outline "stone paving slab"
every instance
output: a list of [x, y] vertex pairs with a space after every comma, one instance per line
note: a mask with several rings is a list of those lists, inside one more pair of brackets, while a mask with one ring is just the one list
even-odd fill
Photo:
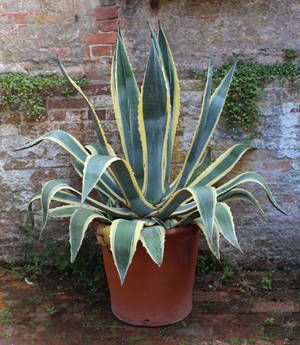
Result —
[[116, 319], [111, 313], [108, 292], [95, 295], [84, 290], [72, 288], [72, 281], [60, 282], [59, 289], [54, 277], [51, 285], [34, 283], [30, 285], [9, 270], [0, 270], [0, 345], [157, 345], [300, 345], [300, 285], [299, 272], [273, 272], [270, 285], [267, 289], [262, 283], [262, 278], [268, 273], [262, 272], [239, 272], [229, 279], [222, 279], [222, 272], [217, 272], [196, 278], [192, 313], [183, 321], [172, 326], [151, 328], [129, 326]]

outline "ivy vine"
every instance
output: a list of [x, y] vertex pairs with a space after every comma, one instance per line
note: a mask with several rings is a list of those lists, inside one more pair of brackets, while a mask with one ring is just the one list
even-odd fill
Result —
[[[0, 90], [1, 94], [0, 105], [4, 112], [4, 116], [8, 117], [10, 112], [19, 111], [23, 111], [26, 117], [27, 118], [34, 121], [38, 121], [46, 112], [45, 102], [48, 97], [53, 97], [53, 88], [58, 87], [63, 87], [61, 93], [63, 96], [68, 97], [74, 93], [73, 88], [70, 87], [68, 81], [63, 78], [63, 77], [56, 74], [48, 74], [50, 75], [40, 74], [31, 75], [24, 73], [5, 73], [0, 75]], [[88, 82], [87, 78], [82, 77], [74, 78], [75, 82], [81, 87], [84, 87]]]
[[[289, 61], [282, 63], [277, 62], [273, 64], [261, 64], [248, 61], [238, 60], [236, 69], [224, 109], [224, 116], [227, 127], [236, 135], [240, 129], [254, 137], [259, 134], [258, 129], [261, 122], [261, 112], [258, 106], [258, 102], [261, 98], [265, 85], [277, 78], [288, 81], [299, 89], [300, 85], [300, 64]], [[45, 103], [46, 99], [53, 96], [52, 87], [62, 87], [61, 95], [67, 97], [74, 93], [72, 89], [64, 78], [56, 74], [47, 75], [41, 74], [29, 75], [25, 73], [6, 73], [0, 75], [0, 85], [1, 97], [0, 104], [7, 117], [10, 111], [23, 111], [28, 119], [34, 120], [38, 121], [46, 112]], [[213, 80], [213, 88], [217, 87], [231, 66], [231, 62], [225, 63], [214, 71]], [[207, 74], [201, 71], [190, 70], [191, 77], [205, 81]], [[85, 77], [73, 78], [80, 87], [83, 87], [89, 82]], [[298, 56], [291, 50], [285, 50], [286, 58], [292, 59]]]
[[[232, 134], [237, 135], [240, 129], [246, 132], [252, 139], [260, 134], [258, 129], [261, 122], [261, 112], [258, 106], [258, 102], [261, 98], [265, 85], [277, 78], [281, 79], [283, 82], [286, 80], [299, 89], [300, 71], [300, 64], [289, 61], [282, 63], [277, 62], [273, 64], [261, 64], [249, 61], [239, 60], [233, 78], [223, 112], [227, 128], [231, 130]], [[216, 88], [233, 63], [225, 63], [216, 69], [213, 75], [213, 88]], [[190, 70], [190, 77], [206, 81], [206, 74], [200, 71]], [[291, 56], [292, 54], [289, 50], [288, 55]]]

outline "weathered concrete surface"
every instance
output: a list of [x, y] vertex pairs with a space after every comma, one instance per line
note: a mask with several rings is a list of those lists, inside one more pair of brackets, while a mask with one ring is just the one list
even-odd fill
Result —
[[[54, 4], [50, 1], [26, 0], [9, 1], [3, 0], [0, 5], [0, 59], [4, 70], [19, 68], [35, 72], [41, 70], [56, 71], [55, 52], [61, 56], [72, 75], [85, 73], [92, 82], [86, 90], [96, 110], [111, 143], [117, 152], [121, 151], [113, 115], [109, 84], [109, 72], [117, 19], [120, 18], [132, 63], [141, 81], [146, 62], [150, 38], [146, 22], [150, 21], [155, 28], [159, 19], [168, 37], [181, 78], [181, 116], [175, 144], [174, 165], [174, 174], [179, 171], [192, 137], [199, 113], [203, 87], [200, 82], [188, 79], [188, 68], [200, 69], [207, 65], [209, 54], [213, 51], [217, 64], [234, 56], [264, 62], [282, 61], [285, 49], [290, 48], [298, 52], [300, 7], [298, 1], [256, 0], [229, 1], [213, 0], [205, 1], [161, 0], [159, 10], [152, 10], [148, 1], [95, 1], [59, 1]], [[260, 150], [247, 153], [243, 162], [237, 165], [235, 173], [252, 170], [262, 174], [270, 185], [275, 197], [289, 215], [283, 216], [270, 206], [261, 188], [251, 186], [267, 215], [270, 221], [265, 223], [252, 207], [246, 204], [232, 204], [237, 227], [237, 234], [244, 252], [244, 256], [224, 243], [223, 257], [246, 266], [269, 268], [276, 267], [291, 267], [299, 265], [300, 228], [299, 195], [299, 125], [300, 109], [299, 94], [288, 86], [275, 82], [267, 87], [266, 93], [260, 104], [263, 115], [263, 138], [255, 140], [252, 145]], [[60, 128], [68, 131], [85, 143], [96, 139], [85, 105], [77, 96], [67, 99], [57, 96], [47, 101], [48, 112], [43, 122], [31, 123], [25, 120], [23, 114], [15, 114], [17, 126], [0, 116], [0, 210], [1, 216], [0, 259], [12, 260], [20, 242], [19, 227], [25, 220], [26, 203], [32, 193], [41, 187], [47, 180], [56, 178], [64, 180], [80, 188], [80, 183], [72, 169], [68, 156], [54, 145], [47, 144], [22, 152], [13, 152], [15, 147], [49, 130]], [[236, 142], [221, 123], [217, 129], [212, 145], [215, 156]], [[245, 140], [242, 135], [238, 141]]]

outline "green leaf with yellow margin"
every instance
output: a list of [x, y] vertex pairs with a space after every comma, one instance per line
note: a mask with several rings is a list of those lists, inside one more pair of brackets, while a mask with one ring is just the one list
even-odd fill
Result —
[[[102, 182], [106, 185], [108, 189], [110, 189], [114, 190], [114, 193], [117, 193], [121, 198], [121, 192], [116, 181], [115, 181], [113, 177], [107, 169], [104, 174], [102, 178], [101, 177]], [[89, 151], [91, 155], [98, 154], [102, 155], [101, 154], [101, 150], [99, 148], [99, 143], [97, 142], [84, 146]]]
[[120, 277], [121, 285], [123, 285], [130, 263], [131, 264], [133, 256], [136, 250], [137, 243], [140, 237], [140, 234], [144, 225], [144, 221], [138, 220], [132, 220], [130, 221], [121, 219], [117, 219], [112, 222], [110, 233], [110, 237], [111, 249], [115, 264]]
[[217, 200], [217, 196], [215, 188], [207, 186], [202, 187], [197, 185], [196, 187], [185, 188], [178, 191], [158, 210], [156, 217], [163, 219], [173, 216], [173, 211], [177, 209], [179, 205], [180, 205], [188, 200], [192, 197], [196, 205], [200, 215], [202, 219], [210, 240], [212, 240], [214, 219], [215, 213], [215, 207]]
[[186, 226], [192, 223], [194, 219], [198, 218], [199, 216], [199, 212], [196, 207], [195, 210], [192, 211], [180, 217], [178, 217], [176, 218], [178, 219], [177, 226]]
[[123, 149], [126, 159], [130, 164], [135, 174], [139, 187], [142, 188], [143, 184], [144, 171], [143, 168], [143, 157], [142, 146], [138, 126], [138, 107], [140, 92], [133, 72], [129, 60], [119, 27], [118, 26], [117, 41], [112, 63], [111, 82], [111, 91], [116, 120], [119, 131]]
[[236, 236], [234, 223], [232, 215], [230, 208], [227, 204], [218, 202], [216, 206], [215, 221], [216, 226], [221, 234], [223, 235], [226, 240], [241, 251], [242, 251], [239, 244]]
[[[110, 176], [111, 175], [107, 169], [103, 174], [100, 179], [97, 183], [95, 187], [100, 194], [103, 200], [107, 202], [109, 200], [118, 200], [122, 205], [126, 205], [126, 201], [118, 185]], [[84, 164], [82, 164], [73, 157], [72, 158], [72, 163], [75, 170], [82, 179], [83, 176]]]
[[80, 208], [84, 208], [84, 205], [79, 204], [77, 205], [66, 205], [57, 207], [50, 209], [49, 210], [49, 214], [50, 216], [61, 217], [71, 217], [74, 212]]
[[214, 224], [214, 229], [212, 238], [212, 242], [209, 238], [209, 234], [207, 232], [202, 219], [200, 217], [195, 219], [194, 219], [192, 223], [197, 225], [202, 231], [209, 247], [209, 248], [213, 254], [217, 259], [220, 259], [220, 250], [219, 252], [220, 244], [220, 235], [219, 231], [215, 225]]
[[197, 208], [196, 202], [192, 201], [179, 206], [172, 212], [172, 216], [179, 216], [181, 217], [186, 215], [196, 210]]
[[286, 214], [285, 212], [279, 205], [274, 198], [270, 190], [263, 177], [258, 174], [254, 172], [245, 172], [235, 177], [227, 182], [221, 186], [217, 188], [217, 196], [221, 195], [239, 185], [240, 184], [250, 182], [256, 183], [262, 186], [264, 189], [270, 201], [274, 207], [284, 214]]
[[152, 40], [146, 71], [139, 102], [138, 113], [139, 129], [141, 136], [143, 150], [144, 174], [144, 179], [143, 192], [146, 198], [150, 203], [155, 204], [161, 200], [165, 192], [165, 177], [169, 127], [170, 125], [170, 99], [167, 82], [164, 70]]
[[208, 185], [212, 185], [218, 181], [232, 170], [235, 165], [246, 152], [252, 148], [247, 145], [241, 144], [236, 144], [227, 150], [222, 154], [206, 169], [191, 183], [191, 186], [199, 185], [200, 186]]
[[[113, 217], [128, 219], [136, 218], [139, 217], [130, 210], [126, 208], [118, 208], [106, 205], [101, 202], [96, 200], [89, 197], [86, 200], [82, 205], [81, 200], [81, 193], [74, 189], [68, 186], [65, 190], [63, 186], [59, 191], [56, 191], [54, 195], [52, 195], [50, 202], [53, 201], [61, 202], [70, 206], [76, 207], [78, 208], [82, 206], [83, 207], [96, 211], [104, 212], [108, 214]], [[34, 226], [33, 220], [32, 203], [37, 200], [40, 200], [42, 195], [41, 190], [33, 195], [29, 201], [28, 209], [30, 220]], [[52, 209], [48, 208], [48, 213], [51, 213]], [[59, 184], [61, 182], [55, 181]], [[48, 214], [46, 218], [47, 221]], [[42, 213], [43, 216], [43, 210]]]
[[212, 80], [212, 59], [211, 57], [208, 72], [207, 81], [204, 94], [201, 112], [194, 136], [187, 156], [181, 172], [177, 179], [175, 190], [184, 187], [193, 174], [194, 171], [199, 163], [202, 159], [203, 155], [220, 117], [230, 85], [235, 68], [235, 63], [233, 66], [224, 78], [211, 97], [209, 98]]
[[28, 218], [32, 226], [33, 228], [34, 226], [34, 217], [32, 209], [32, 205], [34, 201], [41, 199], [41, 191], [36, 191], [31, 197], [28, 203], [28, 207], [27, 210], [28, 214]]
[[[50, 216], [61, 217], [71, 217], [75, 211], [81, 208], [84, 208], [90, 211], [100, 212], [99, 211], [99, 209], [93, 208], [89, 205], [85, 204], [79, 204], [77, 205], [66, 205], [57, 207], [50, 209], [49, 210], [49, 214]], [[105, 223], [109, 222], [110, 224], [110, 219], [109, 221], [108, 217], [106, 222], [104, 218], [100, 221], [102, 221]]]
[[154, 226], [144, 227], [142, 231], [141, 232], [140, 238], [143, 245], [146, 249], [147, 252], [153, 261], [159, 266], [160, 266], [163, 260], [164, 250], [165, 234], [165, 230], [163, 226], [155, 225], [157, 226]]
[[83, 202], [89, 193], [99, 180], [106, 169], [108, 169], [114, 178], [118, 183], [123, 195], [126, 200], [125, 202], [133, 212], [142, 217], [154, 210], [153, 206], [145, 199], [137, 183], [133, 172], [128, 162], [117, 157], [104, 156], [98, 155], [91, 155], [86, 161], [83, 176], [83, 193], [82, 200]]
[[34, 146], [38, 144], [44, 140], [49, 140], [55, 142], [63, 148], [81, 163], [85, 163], [84, 162], [88, 154], [85, 149], [76, 138], [75, 138], [68, 133], [61, 130], [56, 130], [48, 133], [31, 142], [20, 147], [16, 149], [16, 151], [23, 150]]
[[[53, 196], [52, 200], [62, 202], [70, 205], [83, 205], [86, 207], [106, 213], [113, 217], [120, 218], [128, 219], [137, 218], [138, 216], [133, 212], [127, 208], [123, 207], [119, 208], [107, 205], [99, 201], [89, 197], [87, 197], [86, 201], [82, 204], [81, 201], [81, 193], [75, 190], [71, 190], [71, 193], [67, 191], [59, 191]], [[77, 196], [73, 194], [76, 192]]]
[[82, 202], [84, 202], [87, 197], [92, 190], [96, 185], [101, 177], [104, 173], [110, 164], [118, 159], [117, 157], [105, 156], [100, 155], [96, 154], [97, 155], [92, 155], [87, 158], [84, 164], [84, 167], [82, 181]]
[[168, 81], [169, 87], [170, 97], [171, 113], [170, 126], [168, 140], [168, 148], [166, 162], [165, 184], [165, 188], [168, 189], [168, 182], [170, 174], [171, 161], [174, 142], [178, 121], [180, 110], [180, 90], [179, 81], [175, 64], [172, 53], [165, 35], [160, 24], [159, 25], [158, 41], [166, 76]]
[[209, 167], [212, 162], [211, 151], [211, 150], [209, 147], [204, 158], [202, 161], [194, 171], [192, 175], [188, 181], [187, 180], [186, 186], [190, 186], [201, 173]]
[[67, 184], [61, 181], [55, 180], [51, 180], [47, 182], [46, 183], [42, 189], [41, 194], [41, 200], [42, 220], [42, 224], [41, 228], [40, 237], [41, 237], [43, 233], [47, 223], [48, 215], [50, 204], [53, 199], [53, 196], [58, 192], [64, 189], [73, 190], [74, 192], [74, 189]]
[[59, 57], [57, 55], [57, 60], [61, 71], [64, 76], [77, 92], [82, 96], [86, 103], [90, 111], [95, 127], [102, 154], [107, 155], [115, 155], [111, 147], [108, 143], [105, 136], [103, 129], [101, 125], [98, 117], [93, 107], [86, 96], [85, 95], [82, 90], [68, 74], [65, 69]]
[[114, 178], [118, 183], [123, 194], [126, 199], [127, 203], [132, 211], [141, 217], [145, 216], [154, 210], [153, 205], [148, 202], [145, 198], [143, 194], [138, 185], [133, 172], [128, 162], [122, 159], [118, 158], [111, 162], [108, 168]]
[[267, 220], [267, 219], [257, 200], [256, 199], [250, 191], [240, 188], [235, 188], [231, 190], [230, 190], [219, 196], [218, 197], [218, 202], [227, 201], [225, 202], [232, 201], [240, 201], [238, 200], [246, 201], [250, 202], [259, 212], [264, 219]]
[[91, 210], [84, 208], [79, 208], [72, 215], [70, 220], [69, 231], [71, 255], [71, 263], [73, 263], [77, 255], [82, 243], [84, 236], [89, 224], [95, 219], [97, 219], [103, 222], [110, 222], [104, 215], [97, 211]]

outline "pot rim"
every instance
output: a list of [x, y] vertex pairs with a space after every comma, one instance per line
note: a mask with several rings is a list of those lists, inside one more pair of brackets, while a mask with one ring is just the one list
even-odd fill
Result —
[[182, 226], [171, 228], [166, 230], [166, 236], [173, 235], [178, 233], [187, 232], [191, 231], [192, 228], [194, 228], [198, 230], [199, 228], [198, 229], [197, 225], [190, 223], [190, 224]]

